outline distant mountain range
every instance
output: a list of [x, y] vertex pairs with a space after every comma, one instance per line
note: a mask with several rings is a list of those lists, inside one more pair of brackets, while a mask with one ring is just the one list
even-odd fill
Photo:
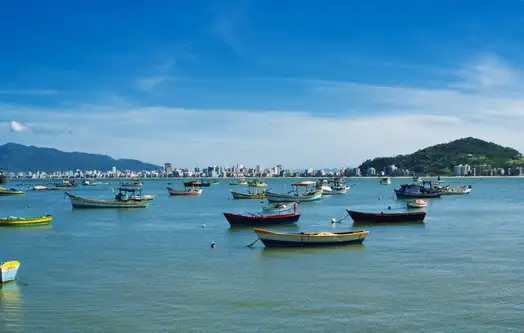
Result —
[[114, 159], [106, 155], [94, 154], [78, 152], [65, 152], [50, 148], [43, 148], [12, 143], [8, 143], [0, 146], [0, 170], [11, 172], [43, 171], [47, 173], [58, 171], [74, 170], [78, 169], [83, 170], [94, 170], [109, 171], [113, 166], [120, 170], [126, 170], [139, 171], [146, 170], [150, 171], [159, 169], [159, 166], [131, 159]]
[[461, 164], [467, 164], [471, 166], [482, 165], [487, 164], [494, 168], [502, 168], [520, 166], [524, 166], [524, 160], [520, 152], [512, 148], [500, 146], [501, 145], [471, 137], [467, 137], [450, 142], [436, 145], [419, 150], [411, 154], [405, 155], [398, 155], [394, 157], [381, 157], [367, 160], [359, 166], [363, 172], [370, 167], [374, 167], [378, 171], [382, 171], [387, 165], [394, 165], [399, 168], [411, 170], [417, 174], [432, 175], [452, 175], [454, 166]]

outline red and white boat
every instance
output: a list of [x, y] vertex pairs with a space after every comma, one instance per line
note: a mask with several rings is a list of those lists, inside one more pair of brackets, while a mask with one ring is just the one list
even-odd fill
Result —
[[199, 196], [203, 192], [202, 188], [186, 188], [182, 190], [183, 189], [178, 189], [170, 187], [166, 187], [170, 195], [175, 196], [184, 196], [182, 195], [189, 196]]

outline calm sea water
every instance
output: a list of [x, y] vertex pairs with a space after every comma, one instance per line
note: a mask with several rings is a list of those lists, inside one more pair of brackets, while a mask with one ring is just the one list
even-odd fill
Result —
[[[375, 332], [524, 332], [524, 292], [524, 222], [524, 183], [519, 179], [463, 179], [474, 187], [471, 195], [430, 199], [425, 225], [369, 226], [370, 234], [362, 246], [309, 249], [265, 249], [259, 241], [252, 249], [245, 247], [257, 238], [251, 229], [230, 229], [222, 212], [252, 212], [260, 210], [260, 200], [231, 200], [226, 181], [205, 189], [201, 197], [169, 197], [165, 188], [168, 182], [176, 184], [182, 181], [146, 181], [143, 192], [158, 195], [149, 208], [130, 210], [72, 210], [69, 200], [63, 198], [63, 192], [29, 192], [23, 197], [0, 197], [0, 215], [32, 215], [53, 214], [52, 228], [0, 228], [0, 260], [19, 260], [21, 265], [16, 283], [4, 284], [0, 290], [0, 332], [293, 332], [316, 331]], [[378, 211], [401, 204], [392, 197], [394, 187], [407, 180], [395, 179], [390, 186], [379, 185], [378, 179], [349, 179], [355, 185], [347, 195], [323, 198], [320, 202], [303, 203], [299, 207], [303, 214], [297, 226], [272, 228], [289, 232], [351, 229], [351, 219], [332, 226], [330, 220], [344, 217], [346, 208]], [[110, 197], [109, 185], [98, 188], [79, 188], [73, 192], [86, 197]], [[293, 180], [267, 180], [273, 191], [284, 191]], [[214, 240], [216, 248], [209, 247]]]

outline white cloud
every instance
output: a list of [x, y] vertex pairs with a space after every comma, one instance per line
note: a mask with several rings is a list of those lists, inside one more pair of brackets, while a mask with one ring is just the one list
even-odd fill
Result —
[[[493, 79], [489, 80], [458, 76], [457, 84], [468, 84], [470, 88], [466, 91], [458, 87], [427, 89], [416, 87], [401, 87], [315, 80], [306, 80], [301, 90], [295, 91], [296, 96], [325, 107], [326, 111], [338, 109], [329, 115], [311, 112], [306, 106], [300, 111], [281, 111], [291, 109], [282, 98], [280, 110], [255, 111], [248, 109], [187, 109], [172, 107], [142, 107], [131, 104], [111, 101], [103, 105], [76, 105], [66, 109], [5, 108], [18, 121], [56, 128], [74, 128], [76, 133], [67, 140], [46, 136], [33, 139], [25, 137], [22, 143], [52, 146], [59, 149], [103, 153], [118, 157], [128, 157], [156, 163], [170, 162], [181, 167], [204, 166], [210, 164], [232, 165], [238, 163], [269, 166], [280, 163], [288, 167], [324, 167], [355, 166], [368, 158], [408, 153], [427, 146], [464, 137], [471, 136], [524, 150], [524, 133], [521, 129], [524, 112], [524, 97], [507, 92], [524, 89], [524, 73], [501, 61], [495, 62], [488, 58], [483, 58], [468, 67], [455, 72], [474, 71], [480, 68]], [[0, 134], [0, 141], [7, 141], [8, 133]], [[499, 85], [503, 85], [508, 89], [498, 90]], [[264, 89], [259, 81], [256, 89]], [[488, 59], [485, 66], [481, 65], [483, 59]], [[256, 103], [259, 109], [265, 105]]]
[[164, 82], [168, 81], [173, 80], [173, 78], [168, 76], [163, 75], [161, 76], [155, 76], [151, 77], [139, 78], [136, 83], [137, 84], [137, 88], [144, 91], [149, 91], [153, 89], [156, 86]]
[[9, 123], [10, 129], [14, 132], [26, 132], [31, 131], [30, 127], [27, 126], [16, 121], [12, 121]]

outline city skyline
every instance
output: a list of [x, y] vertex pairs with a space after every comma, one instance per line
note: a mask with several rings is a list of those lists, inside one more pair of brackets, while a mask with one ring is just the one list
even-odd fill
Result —
[[520, 39], [522, 28], [520, 14], [524, 9], [523, 1], [483, 2], [478, 3], [442, 1], [437, 4], [410, 1], [399, 3], [383, 0], [368, 2], [327, 2], [302, 1], [298, 11], [294, 4], [273, 1], [238, 0], [222, 3], [206, 0], [195, 3], [162, 2], [154, 6], [120, 2], [127, 10], [96, 0], [87, 5], [79, 2], [59, 2], [60, 10], [49, 10], [49, 3], [31, 2], [22, 7], [15, 0], [2, 3], [3, 18], [0, 22], [0, 33], [3, 41], [0, 86], [0, 141], [52, 147], [66, 151], [86, 151], [121, 158], [132, 158], [160, 165], [170, 160], [177, 164], [202, 165], [210, 163], [283, 164], [292, 168], [347, 165], [358, 165], [367, 158], [410, 153], [420, 148], [468, 136], [477, 137], [524, 151], [524, 135], [519, 126], [524, 117], [524, 73]]

